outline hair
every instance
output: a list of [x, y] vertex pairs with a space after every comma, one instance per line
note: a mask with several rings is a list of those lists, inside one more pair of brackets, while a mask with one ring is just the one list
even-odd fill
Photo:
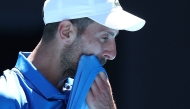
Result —
[[[72, 24], [76, 27], [77, 27], [77, 36], [81, 36], [86, 28], [88, 26], [94, 22], [94, 21], [89, 18], [85, 17], [84, 18], [72, 19], [70, 20]], [[57, 22], [53, 23], [50, 23], [45, 25], [43, 33], [43, 38], [45, 42], [49, 42], [54, 38], [57, 31], [58, 27], [60, 23], [61, 22]]]

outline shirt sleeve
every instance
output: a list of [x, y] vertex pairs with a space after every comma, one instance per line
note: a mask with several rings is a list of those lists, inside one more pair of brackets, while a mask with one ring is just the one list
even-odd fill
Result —
[[20, 109], [20, 107], [18, 101], [7, 97], [1, 94], [0, 95], [0, 109]]
[[19, 106], [18, 99], [17, 100], [15, 96], [18, 96], [19, 98], [19, 93], [16, 93], [18, 88], [17, 86], [16, 88], [15, 84], [18, 82], [14, 81], [16, 77], [16, 75], [14, 75], [9, 71], [11, 70], [7, 70], [5, 71], [4, 72], [2, 76], [0, 76], [0, 109], [20, 109], [20, 104]]

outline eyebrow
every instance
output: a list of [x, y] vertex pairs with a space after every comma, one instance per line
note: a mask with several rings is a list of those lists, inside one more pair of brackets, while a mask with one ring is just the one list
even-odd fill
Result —
[[114, 32], [109, 31], [106, 33], [109, 33], [112, 37], [113, 35], [113, 37], [118, 35], [119, 34], [119, 30], [116, 34], [115, 36]]

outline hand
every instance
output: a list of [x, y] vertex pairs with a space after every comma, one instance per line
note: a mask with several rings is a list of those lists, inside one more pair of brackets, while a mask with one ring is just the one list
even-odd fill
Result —
[[99, 73], [92, 85], [88, 93], [86, 100], [87, 103], [89, 108], [92, 109], [116, 109], [116, 106], [114, 101], [113, 98], [111, 86], [109, 82], [109, 81], [104, 73]]

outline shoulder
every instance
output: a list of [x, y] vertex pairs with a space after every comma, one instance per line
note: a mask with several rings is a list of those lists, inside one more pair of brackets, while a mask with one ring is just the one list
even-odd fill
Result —
[[9, 109], [7, 108], [15, 109], [19, 109], [20, 105], [21, 102], [23, 98], [22, 99], [23, 92], [18, 79], [16, 74], [12, 71], [10, 70], [6, 70], [2, 73], [4, 74], [0, 77], [0, 104], [4, 104], [2, 105], [0, 105], [0, 109]]
[[0, 95], [0, 100], [1, 106], [0, 104], [0, 109], [19, 109], [20, 107], [20, 106], [17, 100], [14, 99], [1, 94]]
[[6, 70], [2, 73], [4, 74], [0, 77], [0, 84], [1, 88], [0, 86], [0, 91], [1, 95], [3, 93], [8, 93], [10, 95], [14, 93], [12, 92], [14, 92], [18, 89], [19, 85], [19, 81], [16, 74], [12, 71], [10, 70]]

